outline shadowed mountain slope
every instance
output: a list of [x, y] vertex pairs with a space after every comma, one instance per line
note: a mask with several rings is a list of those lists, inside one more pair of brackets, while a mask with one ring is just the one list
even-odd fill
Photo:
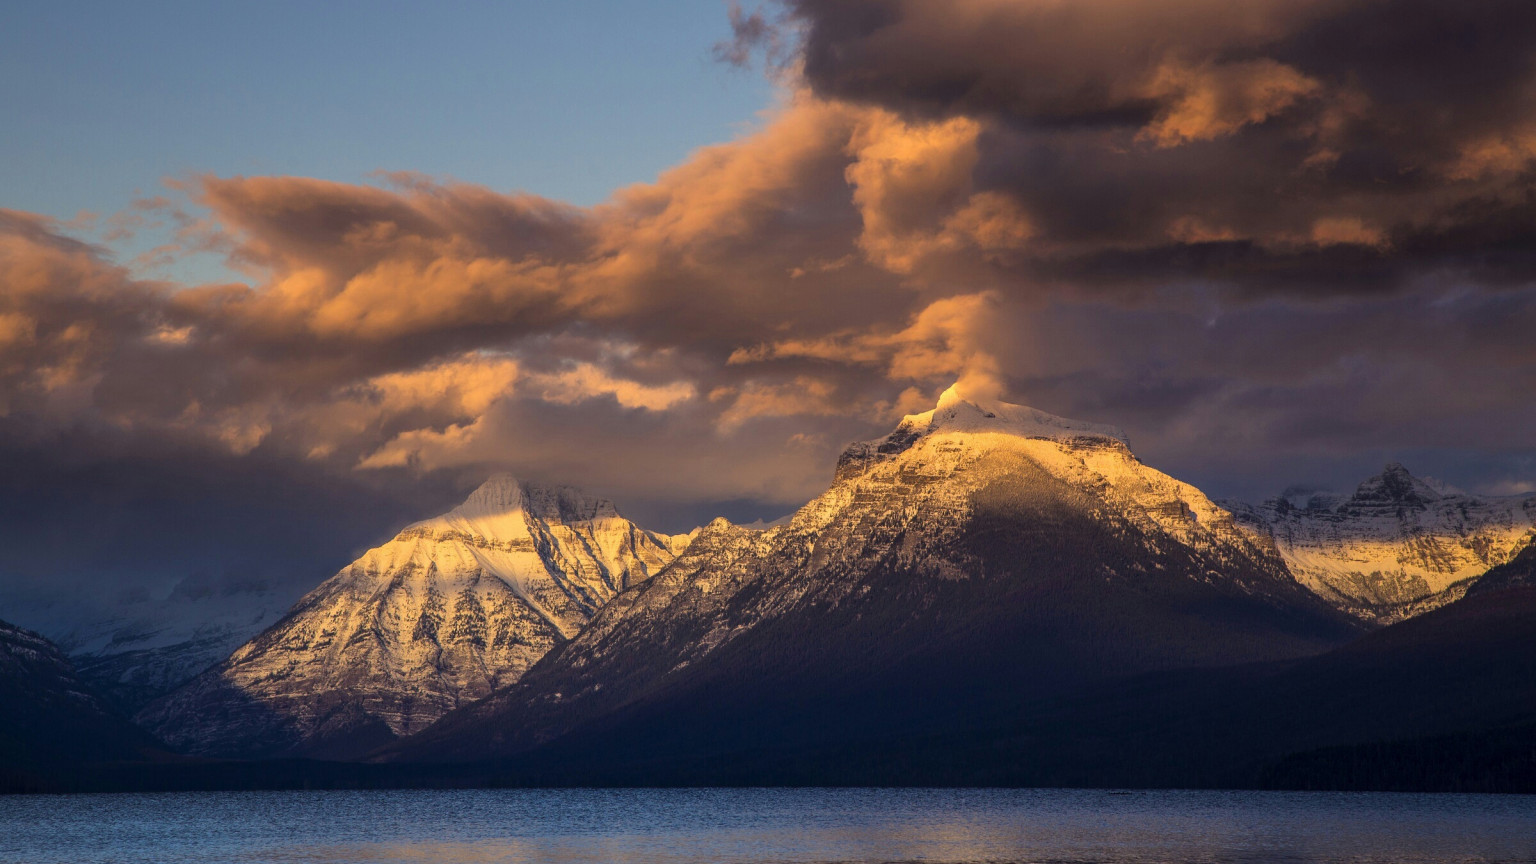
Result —
[[[1223, 667], [1186, 668], [1089, 681], [1075, 690], [1021, 689], [1002, 699], [991, 688], [1010, 681], [1005, 675], [981, 682], [965, 667], [952, 667], [953, 687], [915, 678], [887, 685], [880, 708], [912, 717], [915, 702], [928, 722], [893, 723], [870, 708], [870, 690], [798, 698], [762, 667], [734, 686], [721, 680], [627, 703], [482, 770], [491, 782], [526, 784], [603, 784], [950, 785], [1372, 789], [1413, 791], [1536, 792], [1536, 586], [1483, 591], [1314, 657]], [[441, 732], [460, 733], [461, 712], [391, 755], [406, 756]], [[994, 698], [977, 698], [971, 687], [988, 689]]]
[[30, 788], [62, 764], [141, 759], [160, 746], [81, 682], [73, 667], [56, 646], [37, 634], [0, 621], [0, 723], [0, 788]]

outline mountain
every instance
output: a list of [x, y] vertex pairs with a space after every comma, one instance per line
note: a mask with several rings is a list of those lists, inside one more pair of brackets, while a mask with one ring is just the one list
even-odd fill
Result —
[[0, 789], [30, 788], [44, 784], [47, 775], [59, 764], [135, 759], [156, 748], [155, 742], [83, 683], [64, 654], [43, 636], [0, 621], [0, 719]]
[[237, 756], [309, 755], [343, 758], [424, 728], [447, 711], [513, 682], [552, 647], [571, 639], [612, 596], [662, 570], [690, 539], [649, 533], [618, 514], [612, 503], [566, 487], [545, 487], [497, 475], [451, 512], [408, 526], [387, 543], [370, 551], [308, 594], [284, 618], [188, 684], [147, 706], [136, 719], [174, 746], [190, 753]]
[[1505, 563], [1492, 568], [1469, 587], [1467, 591], [1467, 596], [1475, 596], [1515, 587], [1536, 587], [1536, 540], [1533, 540]]
[[1282, 659], [1321, 653], [1361, 630], [1296, 582], [1276, 554], [1198, 490], [1141, 464], [1115, 428], [1061, 419], [1029, 408], [965, 398], [952, 387], [932, 411], [906, 417], [885, 439], [853, 445], [840, 458], [832, 486], [779, 527], [756, 533], [717, 520], [666, 570], [614, 598], [579, 637], [553, 651], [514, 685], [448, 714], [432, 727], [380, 754], [394, 760], [546, 759], [559, 777], [588, 776], [596, 782], [640, 782], [649, 777], [716, 782], [768, 782], [763, 773], [688, 773], [688, 766], [748, 753], [789, 752], [961, 728], [983, 717], [1007, 716], [1030, 699], [1062, 697], [1093, 682], [1160, 670]]
[[[943, 738], [890, 743], [912, 764], [962, 771], [968, 782], [1029, 785], [1213, 787], [1536, 793], [1536, 587], [1516, 584], [1475, 591], [1434, 610], [1379, 629], [1323, 655], [1278, 662], [1144, 676], [1047, 704], [1039, 703], [1004, 721]], [[864, 774], [856, 782], [879, 783], [883, 778]]]
[[[1442, 607], [1394, 625], [1276, 677], [1249, 696], [1255, 718], [1266, 711], [1290, 720], [1288, 732], [1271, 739], [1292, 751], [1266, 770], [1267, 785], [1313, 788], [1439, 789], [1449, 791], [1536, 791], [1536, 585], [1530, 582], [1488, 585]], [[1527, 548], [1524, 562], [1527, 575], [1536, 559]]]
[[180, 585], [162, 600], [128, 604], [122, 613], [83, 620], [69, 608], [34, 611], [28, 617], [56, 636], [56, 644], [67, 653], [83, 681], [131, 713], [181, 685], [228, 656], [235, 649], [278, 620], [293, 597], [283, 598], [267, 585], [253, 584], [205, 590], [195, 585]]
[[[217, 663], [274, 622], [324, 577], [407, 522], [451, 508], [463, 495], [451, 497], [447, 480], [405, 485], [383, 484], [362, 475], [351, 480], [316, 476], [312, 469], [259, 457], [234, 459], [216, 470], [172, 446], [148, 462], [71, 459], [67, 464], [13, 458], [7, 463], [0, 503], [0, 612], [16, 625], [42, 634], [68, 655], [84, 681], [130, 713]], [[230, 506], [209, 506], [212, 501], [239, 502]]]
[[[90, 573], [89, 581], [40, 579], [34, 592], [8, 592], [0, 601], [14, 620], [46, 637], [69, 657], [83, 682], [130, 714], [227, 657], [235, 649], [274, 623], [314, 582], [300, 590], [255, 576], [215, 578], [206, 571], [196, 571], [168, 584], [124, 586], [109, 573]], [[87, 589], [81, 586], [92, 583], [111, 587]]]
[[1349, 498], [1317, 494], [1300, 501], [1281, 496], [1257, 506], [1224, 502], [1242, 523], [1268, 535], [1297, 579], [1340, 609], [1370, 623], [1391, 623], [1455, 601], [1484, 571], [1505, 561], [1531, 537], [1536, 523], [1536, 495], [1492, 498], [1472, 496], [1414, 477], [1401, 464], [1387, 464], [1382, 473], [1363, 482]]

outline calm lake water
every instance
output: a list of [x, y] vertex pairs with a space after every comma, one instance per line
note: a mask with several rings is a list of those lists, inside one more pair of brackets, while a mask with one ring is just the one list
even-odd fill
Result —
[[221, 793], [0, 797], [0, 862], [157, 862], [673, 862], [1394, 862], [1536, 861], [1536, 797], [1283, 793], [954, 790], [522, 790]]

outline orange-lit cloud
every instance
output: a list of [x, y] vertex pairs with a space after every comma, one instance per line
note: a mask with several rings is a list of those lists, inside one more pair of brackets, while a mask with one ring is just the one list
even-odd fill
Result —
[[1148, 139], [1163, 147], [1174, 147], [1186, 142], [1208, 140], [1233, 134], [1245, 126], [1262, 122], [1322, 90], [1320, 82], [1273, 60], [1265, 58], [1241, 63], [1214, 64], [1192, 67], [1169, 63], [1159, 68], [1148, 86], [1148, 95], [1165, 106], [1155, 119], [1138, 133], [1138, 139]]
[[[373, 476], [502, 466], [674, 498], [764, 496], [783, 503], [814, 492], [838, 446], [924, 404], [955, 379], [975, 394], [1008, 394], [1066, 414], [1164, 430], [1135, 436], [1172, 454], [1274, 448], [1281, 439], [1341, 450], [1384, 435], [1409, 446], [1440, 446], [1454, 418], [1465, 418], [1483, 449], [1516, 448], [1529, 411], [1507, 395], [1529, 389], [1535, 358], [1517, 325], [1536, 323], [1529, 275], [1536, 266], [1536, 196], [1529, 195], [1536, 15], [1521, 5], [1339, 0], [1233, 2], [793, 0], [782, 31], [768, 17], [737, 16], [738, 47], [775, 46], [780, 101], [739, 139], [700, 148], [671, 169], [592, 208], [402, 173], [354, 185], [294, 177], [199, 177], [134, 210], [174, 221], [180, 247], [226, 254], [239, 283], [187, 286], [149, 280], [39, 216], [0, 212], [0, 416], [36, 438], [76, 429], [186, 440], [233, 453]], [[1434, 341], [1443, 368], [1426, 368], [1421, 345]], [[1417, 387], [1405, 370], [1458, 385]]]

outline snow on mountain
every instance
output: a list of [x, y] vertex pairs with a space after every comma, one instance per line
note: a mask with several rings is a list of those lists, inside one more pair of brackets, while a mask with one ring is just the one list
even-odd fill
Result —
[[1298, 580], [1338, 608], [1366, 621], [1390, 623], [1442, 606], [1461, 597], [1472, 581], [1494, 566], [1504, 563], [1536, 534], [1536, 496], [1479, 497], [1412, 475], [1401, 464], [1391, 463], [1380, 474], [1364, 481], [1350, 497], [1320, 494], [1299, 501], [1285, 495], [1256, 506], [1226, 501], [1240, 522], [1270, 537]]
[[640, 736], [720, 738], [754, 747], [752, 728], [801, 741], [819, 736], [864, 736], [965, 704], [998, 711], [1018, 694], [1049, 692], [1103, 675], [1298, 656], [1325, 650], [1354, 632], [1342, 617], [1296, 583], [1273, 551], [1198, 490], [1142, 464], [1113, 427], [1064, 420], [1032, 409], [966, 398], [952, 387], [934, 410], [907, 417], [883, 439], [852, 445], [841, 455], [831, 487], [779, 526], [758, 532], [717, 520], [667, 570], [614, 599], [575, 640], [559, 648], [518, 684], [456, 712], [394, 750], [404, 759], [472, 759], [523, 752], [581, 727], [605, 737], [651, 717]]
[[1532, 540], [1506, 562], [1492, 568], [1470, 586], [1467, 592], [1467, 596], [1476, 596], [1514, 588], [1536, 586], [1536, 539]]
[[883, 438], [851, 445], [841, 454], [837, 469], [838, 478], [857, 475], [869, 467], [904, 451], [920, 438], [937, 433], [965, 433], [1002, 434], [1020, 438], [1070, 442], [1075, 440], [1110, 439], [1129, 448], [1129, 441], [1121, 430], [1112, 426], [1064, 419], [1032, 408], [1004, 403], [991, 403], [985, 408], [963, 397], [956, 384], [942, 393], [935, 409], [904, 417], [893, 432]]
[[49, 634], [70, 657], [82, 678], [131, 712], [173, 689], [230, 655], [233, 650], [279, 619], [292, 596], [283, 599], [269, 587], [258, 585], [237, 591], [173, 591], [165, 598], [130, 604], [113, 614], [81, 620], [79, 610], [72, 604], [53, 602], [49, 607], [28, 609], [28, 621]]
[[[978, 480], [990, 476], [982, 464], [991, 453], [1010, 451], [1027, 457], [1055, 477], [1103, 496], [1144, 527], [1156, 526], [1185, 542], [1205, 546], [1248, 542], [1227, 512], [1194, 487], [1148, 467], [1135, 457], [1123, 432], [1117, 427], [1065, 419], [1028, 407], [1002, 403], [979, 404], [966, 399], [953, 386], [942, 394], [935, 410], [904, 417], [895, 430], [884, 438], [849, 446], [839, 459], [835, 477], [840, 481], [861, 477], [877, 466], [895, 461], [911, 469], [923, 468], [939, 476], [966, 474], [969, 468], [982, 467]], [[965, 493], [970, 483], [957, 485], [956, 492]]]
[[296, 752], [332, 755], [366, 748], [425, 727], [447, 711], [513, 681], [554, 646], [573, 637], [612, 596], [660, 571], [687, 545], [688, 535], [674, 537], [645, 531], [618, 514], [612, 503], [569, 488], [522, 483], [506, 475], [491, 478], [451, 512], [407, 526], [387, 543], [368, 552], [307, 595], [281, 621], [235, 651], [228, 659], [140, 713], [138, 719], [168, 742], [190, 752], [251, 755]]
[[10, 681], [31, 680], [40, 692], [46, 692], [62, 703], [71, 704], [83, 710], [102, 712], [106, 710], [95, 695], [78, 678], [69, 662], [58, 648], [39, 634], [0, 621], [0, 680]]

